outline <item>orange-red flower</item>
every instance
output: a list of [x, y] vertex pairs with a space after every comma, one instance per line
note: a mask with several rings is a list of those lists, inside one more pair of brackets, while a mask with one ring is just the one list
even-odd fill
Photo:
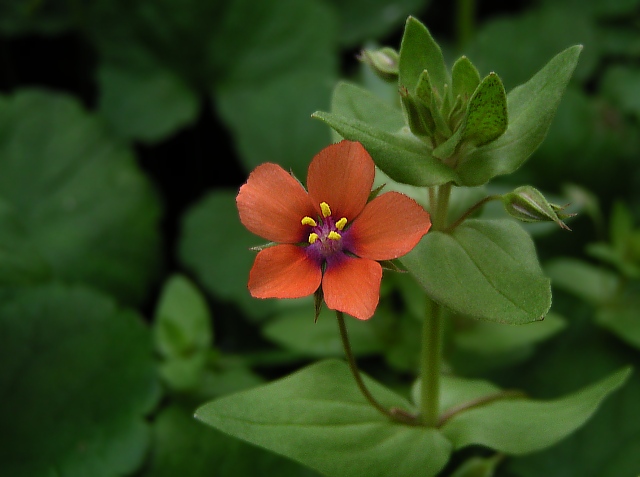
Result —
[[258, 166], [240, 189], [236, 201], [241, 221], [251, 232], [277, 244], [263, 249], [257, 255], [249, 276], [248, 288], [252, 296], [258, 298], [297, 298], [314, 294], [321, 285], [326, 305], [365, 321], [372, 316], [378, 304], [382, 267], [377, 261], [394, 259], [409, 252], [429, 229], [431, 224], [428, 213], [411, 198], [396, 192], [386, 192], [367, 203], [374, 180], [375, 167], [372, 159], [359, 142], [341, 141], [324, 149], [314, 157], [308, 169], [307, 192], [298, 181], [277, 164], [269, 163]]

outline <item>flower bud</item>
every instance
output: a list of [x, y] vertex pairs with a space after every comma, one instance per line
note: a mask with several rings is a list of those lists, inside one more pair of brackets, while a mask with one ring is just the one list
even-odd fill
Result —
[[405, 87], [400, 87], [400, 96], [406, 115], [407, 122], [412, 133], [420, 137], [432, 136], [435, 130], [435, 124], [430, 110], [420, 101], [409, 93]]
[[530, 186], [522, 186], [509, 193], [502, 195], [501, 199], [507, 212], [513, 217], [524, 222], [540, 222], [553, 221], [566, 231], [571, 229], [561, 220], [573, 216], [576, 214], [561, 213], [566, 206], [559, 206], [549, 203], [542, 194], [536, 189]]
[[363, 50], [358, 57], [358, 59], [368, 65], [378, 76], [387, 81], [396, 81], [398, 76], [398, 72], [399, 54], [392, 48], [388, 47], [384, 47], [378, 50]]

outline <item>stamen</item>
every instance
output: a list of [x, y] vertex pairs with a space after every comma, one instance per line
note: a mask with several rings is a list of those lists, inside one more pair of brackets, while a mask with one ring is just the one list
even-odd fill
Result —
[[334, 231], [330, 231], [328, 235], [328, 239], [333, 240], [340, 240], [341, 238], [340, 234]]
[[325, 217], [325, 218], [331, 215], [331, 210], [329, 206], [326, 202], [321, 202], [320, 205], [323, 217]]
[[339, 230], [343, 230], [347, 223], [347, 221], [346, 217], [343, 217], [335, 223], [336, 228]]
[[314, 244], [319, 238], [318, 234], [316, 233], [311, 233], [309, 236], [308, 240], [310, 244]]
[[301, 221], [302, 225], [306, 225], [314, 227], [318, 226], [317, 225], [316, 221], [310, 217], [306, 216], [304, 217], [303, 217]]

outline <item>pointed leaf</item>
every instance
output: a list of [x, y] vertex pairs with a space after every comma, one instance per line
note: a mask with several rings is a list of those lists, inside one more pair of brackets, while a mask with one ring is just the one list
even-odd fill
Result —
[[440, 47], [435, 41], [425, 26], [414, 17], [409, 17], [406, 22], [400, 50], [399, 69], [399, 86], [404, 86], [413, 94], [418, 83], [419, 78], [423, 71], [427, 70], [433, 87], [438, 91], [442, 99], [445, 93], [445, 85], [450, 83], [449, 76]]
[[480, 83], [481, 78], [476, 68], [466, 56], [461, 56], [454, 64], [452, 68], [452, 93], [454, 99], [460, 96], [462, 100], [466, 102], [473, 95]]
[[441, 430], [453, 442], [456, 449], [471, 445], [483, 445], [505, 453], [519, 455], [534, 452], [553, 445], [583, 425], [596, 411], [602, 401], [610, 394], [622, 386], [631, 374], [631, 368], [627, 367], [593, 384], [574, 393], [555, 400], [545, 401], [526, 399], [503, 399], [460, 412], [445, 423]]
[[[407, 475], [435, 476], [446, 464], [450, 453], [450, 445], [437, 430], [393, 423], [369, 404], [358, 390], [346, 364], [338, 361], [323, 361], [270, 384], [214, 401], [203, 406], [196, 411], [197, 418], [227, 433], [291, 458], [332, 477]], [[366, 382], [371, 392], [384, 406], [410, 409], [409, 403], [389, 390], [367, 378]]]
[[550, 308], [551, 296], [549, 281], [542, 273], [531, 238], [519, 225], [510, 220], [486, 220], [472, 219], [465, 222], [450, 234], [436, 231], [430, 231], [412, 251], [400, 260], [423, 286], [432, 298], [459, 313], [490, 321], [520, 324], [542, 319]]
[[566, 87], [576, 66], [582, 47], [578, 45], [567, 49], [556, 56], [526, 83], [510, 91], [507, 97], [507, 102], [509, 126], [504, 134], [494, 142], [478, 148], [472, 152], [469, 156], [456, 170], [460, 175], [460, 184], [468, 186], [483, 184], [496, 176], [513, 172], [521, 166], [537, 148], [543, 140], [549, 128]]

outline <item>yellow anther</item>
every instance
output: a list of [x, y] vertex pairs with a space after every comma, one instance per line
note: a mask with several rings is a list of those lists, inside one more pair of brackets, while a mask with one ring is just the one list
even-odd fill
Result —
[[327, 237], [331, 240], [337, 240], [341, 239], [341, 235], [334, 231], [330, 231]]
[[325, 217], [325, 218], [331, 215], [331, 210], [329, 206], [326, 202], [323, 202], [319, 204], [322, 212], [323, 217]]
[[344, 217], [343, 217], [335, 223], [336, 228], [339, 230], [343, 230], [347, 223], [347, 219]]
[[302, 225], [306, 225], [314, 227], [318, 226], [317, 225], [316, 221], [310, 217], [306, 216], [304, 217], [303, 217], [301, 221]]
[[315, 243], [318, 239], [319, 238], [318, 234], [314, 233], [311, 233], [309, 236], [308, 240], [310, 244], [311, 244]]

